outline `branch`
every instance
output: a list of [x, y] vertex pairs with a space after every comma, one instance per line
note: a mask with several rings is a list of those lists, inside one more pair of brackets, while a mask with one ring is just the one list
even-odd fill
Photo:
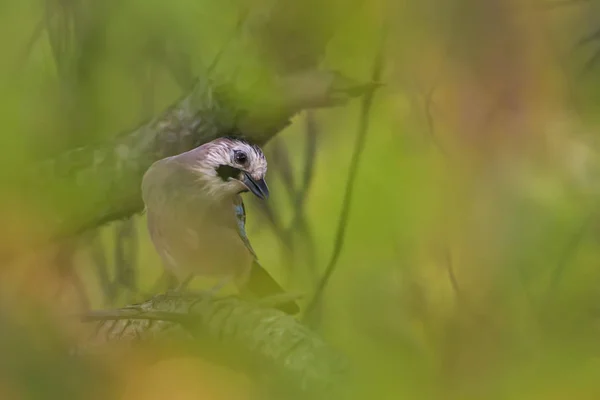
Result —
[[318, 275], [316, 268], [316, 252], [314, 240], [311, 229], [306, 216], [305, 205], [314, 175], [315, 162], [317, 150], [318, 126], [313, 112], [308, 111], [305, 116], [305, 133], [306, 143], [303, 167], [303, 175], [301, 185], [297, 190], [294, 185], [292, 192], [292, 199], [294, 213], [291, 222], [286, 231], [286, 236], [291, 237], [294, 231], [297, 231], [301, 236], [306, 247], [306, 259], [310, 274], [311, 281], [316, 279]]
[[113, 140], [71, 150], [35, 166], [19, 184], [19, 191], [40, 210], [48, 210], [44, 236], [36, 239], [37, 243], [75, 234], [113, 220], [125, 218], [142, 210], [143, 204], [140, 193], [140, 183], [144, 173], [153, 162], [191, 149], [218, 137], [233, 133], [242, 134], [258, 144], [263, 144], [289, 123], [290, 118], [303, 109], [339, 105], [368, 89], [371, 85], [359, 85], [333, 72], [314, 70], [274, 79], [274, 85], [266, 85], [262, 93], [245, 102], [233, 99], [248, 99], [252, 96], [236, 93], [226, 85], [215, 85], [207, 80], [199, 79], [189, 93], [160, 115], [134, 130], [119, 135]]
[[567, 243], [562, 251], [557, 264], [550, 272], [551, 273], [549, 285], [547, 289], [546, 300], [548, 302], [557, 296], [557, 292], [559, 288], [561, 280], [570, 263], [573, 259], [594, 222], [596, 217], [596, 210], [592, 211], [580, 225], [576, 231], [570, 236]]
[[130, 345], [169, 343], [176, 341], [192, 349], [193, 353], [231, 368], [243, 371], [266, 387], [277, 393], [277, 398], [312, 398], [318, 397], [328, 398], [342, 390], [346, 390], [348, 369], [345, 359], [330, 347], [319, 337], [291, 317], [279, 311], [244, 302], [234, 297], [215, 299], [208, 296], [185, 294], [165, 294], [159, 295], [144, 303], [110, 311], [97, 311], [85, 315], [84, 320], [89, 322], [98, 321], [97, 329], [90, 341], [76, 350], [79, 355], [91, 355], [106, 352], [111, 344]]
[[[332, 253], [324, 273], [317, 286], [314, 294], [308, 305], [303, 319], [312, 326], [316, 326], [320, 319], [320, 307], [323, 294], [336, 267], [344, 243], [354, 188], [361, 156], [364, 148], [369, 122], [369, 117], [375, 92], [378, 85], [372, 87], [365, 95], [362, 100], [358, 131], [351, 160], [339, 219]], [[376, 55], [372, 71], [372, 82], [379, 82], [382, 73], [384, 52], [384, 40], [382, 40], [378, 53]], [[382, 39], [386, 37], [385, 30]]]

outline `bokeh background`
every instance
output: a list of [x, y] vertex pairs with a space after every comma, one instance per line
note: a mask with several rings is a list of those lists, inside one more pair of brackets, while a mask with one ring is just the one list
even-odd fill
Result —
[[[331, 68], [360, 81], [370, 81], [378, 55], [381, 59], [381, 83], [365, 113], [365, 100], [358, 98], [341, 107], [304, 111], [266, 146], [272, 195], [267, 205], [247, 197], [249, 235], [263, 265], [288, 288], [312, 296], [330, 262], [337, 239], [342, 246], [310, 326], [351, 359], [361, 378], [357, 398], [400, 399], [597, 399], [600, 395], [600, 244], [598, 137], [600, 102], [600, 4], [593, 0], [444, 0], [374, 1], [178, 0], [3, 0], [0, 4], [0, 174], [2, 178], [0, 248], [19, 247], [23, 239], [42, 229], [44, 192], [30, 203], [19, 192], [19, 172], [67, 150], [109, 140], [158, 114], [187, 91], [195, 76], [209, 74], [214, 81], [250, 85], [264, 77], [312, 67]], [[0, 276], [0, 399], [108, 398], [137, 399], [249, 399], [252, 383], [240, 375], [197, 359], [179, 358], [148, 366], [131, 357], [131, 363], [72, 360], [62, 351], [85, 332], [69, 315], [92, 308], [113, 308], [149, 298], [161, 273], [161, 263], [148, 239], [143, 214], [114, 222], [3, 264]], [[349, 206], [343, 236], [339, 234], [343, 205]], [[356, 175], [350, 175], [352, 160], [358, 160]], [[354, 181], [350, 197], [346, 190], [349, 179]]]

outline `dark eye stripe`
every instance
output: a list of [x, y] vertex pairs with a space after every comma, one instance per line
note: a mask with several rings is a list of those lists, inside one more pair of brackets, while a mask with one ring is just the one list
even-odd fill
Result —
[[235, 179], [239, 178], [240, 174], [242, 171], [240, 169], [227, 165], [220, 165], [216, 170], [218, 176], [224, 181], [228, 181], [229, 178], [235, 178]]

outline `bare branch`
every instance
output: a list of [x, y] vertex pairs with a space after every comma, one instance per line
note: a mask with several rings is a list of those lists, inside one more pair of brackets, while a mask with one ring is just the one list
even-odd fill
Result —
[[303, 203], [310, 188], [314, 174], [314, 169], [317, 147], [318, 130], [317, 123], [315, 119], [314, 112], [308, 111], [306, 114], [306, 144], [304, 166], [304, 172], [302, 186], [299, 191], [298, 200], [299, 203]]
[[271, 161], [279, 174], [282, 182], [291, 200], [295, 197], [296, 185], [293, 170], [287, 148], [281, 140], [275, 140], [272, 145], [272, 150], [270, 156]]
[[260, 211], [267, 220], [271, 228], [275, 234], [281, 242], [284, 247], [286, 252], [293, 251], [293, 243], [290, 235], [285, 230], [279, 214], [276, 208], [269, 203], [255, 199], [251, 199], [252, 204]]
[[191, 92], [156, 118], [130, 132], [123, 133], [111, 141], [73, 149], [38, 165], [23, 178], [20, 189], [33, 203], [42, 202], [37, 209], [52, 210], [46, 222], [49, 226], [49, 237], [35, 239], [48, 240], [75, 234], [113, 220], [127, 217], [142, 210], [143, 206], [140, 193], [140, 182], [145, 171], [156, 160], [186, 151], [221, 136], [236, 132], [262, 145], [288, 124], [291, 117], [304, 108], [336, 105], [342, 93], [346, 91], [346, 100], [350, 99], [358, 89], [371, 86], [358, 85], [342, 88], [338, 79], [339, 74], [321, 71], [308, 71], [303, 79], [315, 79], [311, 92], [297, 86], [299, 76], [278, 79], [275, 93], [265, 94], [254, 102], [241, 104], [233, 98], [248, 98], [248, 96], [234, 96], [230, 87], [199, 79]]
[[82, 237], [85, 241], [90, 255], [92, 264], [95, 270], [97, 279], [101, 289], [104, 302], [104, 304], [113, 304], [116, 297], [116, 287], [109, 273], [106, 252], [99, 230], [91, 230], [85, 233]]
[[318, 129], [314, 114], [312, 110], [306, 111], [306, 143], [303, 173], [302, 186], [296, 191], [296, 195], [294, 199], [294, 215], [288, 229], [289, 234], [295, 230], [302, 234], [304, 241], [307, 246], [307, 264], [313, 276], [317, 276], [316, 265], [316, 255], [314, 239], [305, 213], [305, 205], [313, 178], [317, 147]]
[[[308, 307], [304, 316], [305, 321], [309, 322], [313, 325], [317, 324], [320, 312], [319, 308], [324, 291], [334, 271], [344, 243], [345, 233], [347, 228], [351, 202], [358, 169], [360, 160], [363, 150], [368, 129], [369, 117], [375, 91], [375, 86], [363, 96], [361, 111], [359, 118], [359, 125], [358, 132], [348, 174], [348, 178], [345, 192], [332, 254], [323, 276]], [[382, 73], [384, 53], [384, 41], [383, 39], [375, 59], [371, 78], [373, 82], [379, 82]]]
[[567, 267], [572, 260], [589, 230], [595, 220], [597, 213], [593, 210], [585, 219], [571, 236], [568, 240], [556, 265], [551, 272], [550, 283], [547, 292], [547, 300], [555, 296], [561, 280]]
[[137, 240], [135, 222], [131, 217], [119, 223], [115, 227], [115, 248], [114, 252], [115, 272], [115, 281], [121, 286], [133, 291], [137, 290], [136, 262], [137, 250]]
[[443, 258], [451, 285], [458, 303], [469, 316], [483, 327], [496, 331], [499, 330], [497, 322], [490, 316], [488, 316], [477, 310], [465, 296], [461, 289], [455, 274], [450, 250], [446, 247], [443, 251]]
[[17, 67], [17, 71], [18, 71], [24, 68], [36, 43], [38, 42], [46, 26], [46, 21], [44, 18], [37, 22], [33, 31], [30, 38], [26, 44]]
[[74, 259], [74, 255], [77, 245], [77, 239], [73, 239], [59, 243], [54, 259], [54, 264], [58, 269], [61, 279], [61, 284], [56, 294], [56, 298], [59, 299], [65, 289], [69, 289], [69, 285], [74, 290], [79, 306], [86, 310], [90, 310], [90, 301], [84, 284], [75, 268]]

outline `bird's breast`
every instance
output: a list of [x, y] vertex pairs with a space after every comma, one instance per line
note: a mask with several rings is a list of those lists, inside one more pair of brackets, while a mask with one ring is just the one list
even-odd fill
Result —
[[159, 213], [149, 213], [148, 225], [153, 241], [159, 253], [168, 254], [169, 260], [165, 260], [169, 267], [176, 275], [185, 277], [190, 274], [213, 276], [242, 274], [250, 268], [253, 260], [253, 256], [239, 237], [237, 225], [232, 205], [217, 205], [196, 204], [196, 207], [183, 206], [176, 210], [163, 210]]

